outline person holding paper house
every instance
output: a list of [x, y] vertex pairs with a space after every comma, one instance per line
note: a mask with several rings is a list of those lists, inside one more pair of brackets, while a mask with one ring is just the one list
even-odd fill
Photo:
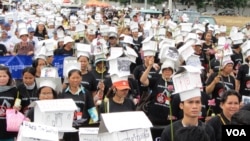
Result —
[[34, 101], [38, 100], [37, 90], [37, 86], [35, 82], [36, 74], [36, 69], [32, 67], [27, 67], [23, 69], [22, 74], [22, 83], [17, 86], [18, 92], [19, 90], [20, 97], [22, 101], [21, 102], [22, 109], [21, 110], [22, 113], [27, 114], [28, 110], [28, 106]]
[[208, 135], [210, 139], [210, 141], [215, 141], [215, 136], [213, 128], [209, 125], [207, 125], [203, 122], [199, 120], [199, 116], [201, 111], [202, 106], [201, 97], [200, 88], [195, 88], [190, 90], [184, 91], [179, 93], [181, 101], [181, 102], [179, 105], [179, 106], [183, 111], [183, 118], [174, 122], [173, 123], [166, 126], [161, 135], [161, 141], [170, 141], [175, 140], [174, 137], [177, 136], [176, 131], [180, 129], [181, 128], [191, 126], [199, 126], [203, 128]]
[[149, 62], [148, 66], [141, 76], [140, 81], [144, 86], [148, 86], [149, 88], [152, 92], [150, 96], [150, 102], [148, 105], [148, 111], [147, 115], [151, 121], [153, 125], [165, 125], [169, 124], [169, 118], [173, 118], [174, 117], [170, 117], [169, 110], [171, 95], [171, 94], [174, 90], [174, 86], [171, 77], [174, 72], [175, 66], [174, 61], [169, 59], [164, 61], [161, 67], [161, 72], [160, 70], [161, 77], [156, 77], [148, 78], [149, 73], [154, 63], [153, 59], [152, 58]]
[[216, 104], [217, 105], [213, 106], [213, 111], [216, 115], [217, 114], [221, 113], [220, 102], [221, 97], [222, 95], [226, 90], [235, 89], [235, 79], [231, 74], [233, 71], [233, 66], [234, 64], [230, 56], [223, 56], [222, 63], [220, 67], [219, 73], [215, 72], [208, 77], [206, 84], [206, 93], [210, 95], [212, 99], [215, 99]]
[[[68, 68], [66, 68], [67, 72], [67, 76], [69, 84], [67, 88], [62, 91], [62, 94], [59, 94], [58, 98], [70, 98], [74, 100], [78, 108], [75, 112], [74, 120], [73, 125], [76, 128], [87, 126], [92, 122], [96, 123], [99, 120], [97, 110], [95, 106], [92, 94], [86, 89], [81, 85], [82, 77], [81, 70], [75, 66], [68, 66]], [[79, 140], [79, 136], [77, 132], [73, 133], [65, 133], [64, 136], [65, 141], [77, 141]]]
[[[58, 92], [56, 91], [61, 91], [57, 88], [61, 88], [57, 85], [61, 85], [60, 80], [61, 79], [58, 79], [50, 77], [39, 77], [41, 78], [36, 78], [36, 84], [38, 87], [38, 89], [36, 95], [38, 95], [38, 100], [43, 100], [56, 99], [58, 95]], [[31, 108], [26, 115], [27, 115], [27, 119], [28, 117], [31, 122], [34, 122], [34, 108]]]
[[[14, 137], [18, 136], [17, 135], [17, 132], [9, 132], [5, 129], [7, 128], [6, 122], [6, 109], [14, 108], [16, 109], [20, 109], [20, 103], [16, 102], [15, 104], [15, 100], [18, 98], [19, 98], [17, 94], [17, 89], [15, 85], [13, 85], [13, 82], [11, 74], [9, 68], [5, 66], [1, 66], [0, 64], [0, 140], [13, 141], [14, 141]], [[16, 104], [16, 106], [13, 105]]]
[[219, 114], [211, 118], [207, 123], [209, 125], [213, 128], [215, 134], [216, 140], [217, 141], [222, 141], [222, 125], [230, 125], [231, 123], [231, 118], [233, 115], [234, 114], [239, 111], [240, 108], [241, 98], [240, 94], [234, 90], [227, 90], [229, 91], [225, 91], [221, 97], [220, 103], [221, 109], [222, 107], [222, 112]]

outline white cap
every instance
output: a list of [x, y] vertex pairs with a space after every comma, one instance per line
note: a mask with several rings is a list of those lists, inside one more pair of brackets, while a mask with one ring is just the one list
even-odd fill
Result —
[[225, 56], [224, 55], [222, 65], [222, 69], [228, 64], [233, 64], [235, 63], [231, 60], [231, 56], [229, 55]]
[[180, 100], [183, 101], [189, 100], [189, 99], [197, 97], [201, 97], [201, 93], [200, 88], [193, 88], [195, 89], [185, 91], [180, 93], [179, 92], [180, 98]]
[[91, 49], [91, 45], [87, 44], [80, 43], [76, 43], [75, 45], [77, 50], [77, 58], [81, 57], [79, 56], [84, 56], [88, 58], [90, 57]]
[[175, 62], [172, 60], [168, 59], [166, 60], [165, 60], [161, 66], [161, 69], [159, 73], [162, 74], [163, 69], [170, 68], [174, 71], [173, 72], [175, 71]]
[[19, 29], [19, 37], [21, 37], [23, 35], [28, 35], [28, 31], [27, 28], [23, 28]]
[[41, 78], [36, 78], [36, 81], [38, 88], [45, 87], [49, 87], [56, 91], [57, 92], [61, 92], [62, 90], [61, 78], [59, 77], [55, 78], [51, 77], [39, 77]]
[[64, 39], [64, 45], [70, 42], [74, 42], [74, 40], [69, 36], [65, 36]]

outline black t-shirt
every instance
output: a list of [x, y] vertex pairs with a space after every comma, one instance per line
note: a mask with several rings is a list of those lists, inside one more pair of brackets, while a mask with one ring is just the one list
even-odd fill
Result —
[[6, 129], [6, 109], [12, 108], [14, 105], [15, 100], [17, 96], [17, 88], [15, 87], [13, 87], [5, 91], [1, 92], [0, 93], [0, 112], [1, 110], [0, 115], [0, 140], [2, 139], [6, 139], [13, 138], [17, 136], [17, 132], [8, 132]]
[[5, 46], [6, 45], [0, 44], [0, 56], [4, 56], [7, 52], [7, 50]]
[[231, 54], [231, 59], [234, 63], [233, 69], [236, 70], [238, 70], [241, 64], [243, 64], [243, 55], [240, 51], [240, 53], [236, 53], [234, 50], [232, 56]]
[[[140, 90], [139, 94], [141, 95], [143, 92], [144, 91], [149, 91], [149, 90], [147, 86], [143, 86], [140, 81], [140, 77], [141, 77], [143, 73], [146, 69], [145, 65], [143, 64], [144, 65], [140, 65], [135, 68], [133, 73], [135, 78], [135, 81], [136, 79]], [[157, 71], [153, 68], [152, 67], [149, 73], [148, 78], [158, 78], [160, 76], [158, 71]]]
[[[99, 110], [101, 114], [102, 113], [105, 113], [110, 112], [108, 113], [117, 112], [122, 112], [131, 111], [135, 111], [135, 105], [131, 99], [127, 98], [125, 98], [123, 104], [120, 104], [113, 101], [113, 98], [110, 98], [108, 104], [109, 102], [109, 106], [105, 106], [106, 104], [107, 103], [103, 102], [102, 103]], [[109, 107], [108, 111], [107, 112], [107, 107]]]
[[78, 109], [77, 110], [78, 112], [82, 112], [82, 119], [86, 119], [85, 123], [84, 124], [84, 125], [89, 123], [88, 122], [90, 118], [90, 116], [88, 112], [88, 109], [95, 107], [92, 94], [86, 89], [85, 88], [81, 86], [80, 89], [81, 89], [78, 94], [72, 94], [69, 89], [69, 87], [65, 88], [62, 93], [58, 95], [58, 98], [65, 99], [69, 98], [73, 100], [74, 100], [75, 103]]
[[38, 100], [37, 89], [36, 85], [33, 89], [29, 90], [26, 87], [22, 82], [17, 88], [19, 92], [21, 100], [22, 100], [21, 103], [22, 107], [21, 112], [25, 114], [27, 114], [28, 108], [29, 105], [34, 101]]
[[222, 132], [221, 128], [222, 130], [222, 125], [223, 125], [225, 124], [221, 121], [223, 120], [227, 126], [228, 124], [229, 126], [230, 122], [222, 113], [219, 115], [217, 115], [209, 120], [207, 123], [209, 125], [213, 128], [215, 135], [216, 141], [222, 141]]
[[74, 53], [74, 49], [73, 48], [69, 50], [65, 50], [64, 48], [59, 48], [54, 51], [54, 55], [60, 55], [69, 56], [73, 56]]
[[[200, 126], [204, 127], [204, 130], [205, 128], [207, 134], [209, 135], [210, 139], [210, 141], [215, 141], [215, 136], [213, 128], [209, 125], [207, 125], [204, 123], [200, 121], [198, 121], [198, 126]], [[171, 141], [171, 137], [172, 131], [170, 130], [172, 130], [170, 125], [167, 125], [163, 131], [161, 135], [161, 141]], [[173, 129], [173, 131], [176, 131], [182, 127], [184, 127], [182, 123], [182, 120], [177, 120], [179, 121], [175, 121], [172, 125]], [[173, 133], [175, 134], [175, 132]], [[177, 135], [173, 135], [175, 136]]]
[[239, 93], [242, 95], [250, 96], [250, 78], [249, 65], [247, 64], [242, 64], [239, 68], [238, 73], [236, 79], [240, 81], [240, 86]]
[[[215, 86], [213, 91], [212, 92], [212, 98], [214, 98], [216, 103], [216, 106], [213, 107], [213, 111], [216, 115], [217, 114], [221, 113], [220, 103], [220, 99], [223, 93], [227, 90], [233, 89], [234, 91], [235, 87], [235, 79], [234, 77], [230, 75], [226, 77], [222, 75], [221, 78], [221, 79]], [[219, 73], [215, 73], [211, 74], [207, 81], [206, 86], [210, 85], [215, 78], [218, 74]]]
[[97, 83], [95, 78], [92, 73], [88, 72], [86, 74], [82, 74], [82, 82], [81, 82], [84, 87], [85, 88], [89, 91], [92, 92], [97, 90]]
[[[169, 124], [168, 115], [169, 117], [170, 97], [167, 95], [174, 91], [174, 86], [172, 80], [170, 81], [166, 81], [161, 77], [157, 77], [159, 78], [150, 78], [149, 81], [149, 87], [152, 92], [150, 96], [150, 101], [148, 109], [148, 116], [152, 123], [152, 124], [157, 125], [165, 125]], [[171, 91], [170, 89], [171, 86]]]
[[[208, 51], [206, 50], [213, 49], [212, 45], [213, 47], [213, 44], [208, 45], [205, 43], [203, 43], [202, 46], [202, 52], [205, 53]], [[206, 58], [207, 56], [207, 60], [211, 60], [216, 57], [215, 56], [214, 54], [209, 54], [209, 59], [207, 55]]]

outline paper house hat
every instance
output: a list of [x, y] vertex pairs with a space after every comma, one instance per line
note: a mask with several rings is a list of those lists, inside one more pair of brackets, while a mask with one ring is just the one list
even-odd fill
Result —
[[130, 88], [128, 80], [128, 76], [119, 77], [118, 75], [114, 74], [112, 75], [111, 76], [111, 80], [114, 87], [119, 90], [127, 89], [131, 89]]
[[49, 87], [53, 89], [54, 90], [59, 93], [60, 92], [62, 91], [62, 87], [61, 78], [59, 77], [40, 77], [35, 79], [36, 81], [36, 85], [37, 83], [38, 88], [45, 87]]
[[101, 35], [104, 36], [108, 36], [109, 30], [109, 26], [107, 25], [100, 25], [99, 27]]
[[237, 32], [239, 33], [236, 33], [231, 36], [230, 36], [233, 42], [233, 45], [242, 44], [243, 43], [244, 35], [242, 32]]
[[153, 36], [150, 36], [148, 37], [142, 41], [142, 47], [143, 55], [146, 56], [155, 56], [155, 52], [156, 53], [158, 49], [157, 48], [157, 42], [155, 41], [154, 40]]
[[58, 69], [55, 67], [44, 67], [41, 69], [41, 73], [40, 77], [55, 77], [55, 78], [59, 77], [58, 73]]
[[241, 46], [242, 51], [245, 55], [246, 53], [250, 48], [250, 40], [246, 40]]
[[184, 38], [184, 42], [188, 42], [186, 41], [191, 40], [197, 41], [198, 39], [198, 37], [196, 33], [188, 33], [186, 37]]
[[129, 44], [134, 45], [133, 38], [131, 36], [125, 35], [124, 34], [124, 38], [122, 42], [125, 43]]
[[96, 25], [92, 24], [89, 24], [87, 27], [87, 33], [90, 35], [95, 35], [97, 30], [97, 29]]
[[65, 57], [63, 63], [63, 76], [67, 78], [68, 76], [69, 71], [73, 70], [74, 69], [81, 70], [81, 66], [79, 62], [78, 62], [76, 57], [67, 56], [69, 57]]
[[139, 26], [137, 22], [131, 22], [130, 24], [130, 28], [132, 32], [138, 32], [139, 28]]
[[138, 56], [138, 55], [133, 48], [126, 46], [124, 52], [124, 53], [128, 58], [128, 60], [134, 63], [136, 63], [136, 59]]
[[194, 40], [188, 40], [185, 44], [178, 49], [179, 54], [180, 54], [185, 61], [189, 58], [188, 57], [192, 55], [193, 53], [194, 55], [194, 50], [192, 46], [194, 45], [196, 41]]
[[192, 29], [192, 25], [194, 24], [190, 23], [181, 23], [179, 24], [181, 27], [181, 31], [184, 32], [190, 32]]
[[235, 63], [231, 60], [231, 56], [229, 55], [225, 56], [224, 55], [222, 62], [222, 69], [228, 64], [233, 64]]
[[175, 62], [172, 60], [169, 59], [165, 60], [161, 66], [161, 69], [159, 73], [162, 74], [162, 71], [167, 68], [171, 68], [173, 71], [174, 73], [175, 69]]
[[167, 45], [163, 45], [160, 49], [160, 51], [158, 57], [159, 58], [161, 63], [162, 63], [166, 60], [169, 59], [175, 61], [177, 61], [179, 58], [179, 53], [177, 49], [178, 48], [172, 47], [171, 48], [171, 43], [169, 46], [169, 44]]
[[201, 65], [200, 56], [193, 54], [190, 56], [189, 56], [185, 63], [187, 63], [185, 64], [191, 66], [196, 67], [202, 69], [203, 69], [205, 68]]
[[200, 88], [193, 88], [193, 89], [185, 91], [179, 93], [180, 97], [180, 99], [182, 102], [188, 100], [192, 98], [199, 97], [201, 96], [201, 93]]
[[79, 56], [84, 56], [88, 58], [90, 58], [91, 49], [91, 45], [87, 44], [80, 43], [76, 43], [75, 46], [76, 46], [77, 54], [77, 58], [81, 57]]
[[226, 33], [227, 29], [227, 26], [222, 26], [224, 25], [220, 26], [219, 31], [222, 33]]
[[191, 90], [195, 88], [199, 88], [199, 90], [202, 86], [202, 83], [200, 74], [201, 72], [200, 68], [198, 68], [191, 66], [185, 65], [187, 66], [182, 66], [177, 69], [173, 77], [172, 76], [174, 87], [175, 85], [175, 93], [179, 93]]

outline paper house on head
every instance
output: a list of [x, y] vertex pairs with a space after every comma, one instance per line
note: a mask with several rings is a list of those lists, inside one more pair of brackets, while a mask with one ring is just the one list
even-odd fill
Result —
[[245, 53], [250, 49], [250, 40], [248, 40], [244, 42], [241, 46], [242, 52]]
[[59, 77], [58, 70], [56, 67], [44, 67], [41, 69], [41, 73], [40, 77], [54, 77], [55, 78]]
[[180, 54], [185, 61], [187, 60], [189, 56], [191, 56], [194, 52], [194, 50], [192, 46], [196, 43], [195, 42], [194, 40], [189, 40], [189, 41], [185, 43], [185, 44], [178, 49], [179, 54]]
[[40, 124], [33, 122], [31, 122], [23, 121], [22, 125], [20, 126], [18, 134], [17, 141], [33, 141], [37, 140], [42, 141], [58, 141], [59, 139], [58, 132], [58, 128], [50, 126], [44, 125], [45, 124]]
[[109, 66], [112, 66], [112, 69], [109, 69], [109, 71], [110, 75], [115, 74], [119, 75], [120, 76], [126, 76], [130, 75], [130, 67], [131, 61], [129, 61], [128, 57], [124, 56], [126, 57], [120, 57], [115, 59], [109, 60]]
[[72, 127], [73, 119], [74, 115], [74, 111], [77, 110], [77, 107], [75, 103], [72, 99], [54, 99], [52, 100], [46, 100], [36, 101], [31, 104], [32, 107], [34, 107], [34, 122], [40, 124], [46, 125], [54, 127], [57, 127], [60, 132], [76, 131], [74, 130], [76, 129]]
[[201, 96], [201, 93], [200, 88], [196, 87], [197, 88], [193, 88], [193, 89], [181, 92], [180, 92], [179, 96], [180, 94], [180, 99], [181, 101], [185, 101], [192, 98]]
[[242, 32], [237, 32], [239, 33], [236, 33], [231, 36], [230, 36], [233, 42], [233, 45], [242, 44], [243, 43], [244, 35]]
[[173, 81], [175, 88], [175, 93], [178, 93], [190, 90], [196, 88], [201, 88], [202, 86], [202, 84], [200, 75], [201, 71], [200, 68], [198, 68], [191, 66], [181, 66], [176, 72], [173, 77]]
[[72, 57], [68, 56], [70, 57], [65, 57], [63, 63], [63, 76], [66, 77], [68, 76], [68, 72], [73, 69], [76, 69], [81, 70], [81, 66], [79, 62], [78, 62], [76, 57]]
[[100, 123], [98, 135], [101, 141], [119, 141], [130, 140], [135, 137], [139, 136], [141, 137], [140, 139], [144, 141], [152, 141], [152, 137], [150, 129], [151, 126], [152, 128], [152, 124], [147, 117], [144, 112], [140, 111], [137, 111], [133, 112], [129, 112], [109, 113], [101, 114], [101, 121]]
[[201, 69], [205, 69], [204, 68], [201, 63], [200, 58], [198, 55], [192, 54], [191, 57], [190, 55], [186, 61], [186, 65], [196, 67]]
[[82, 141], [101, 141], [98, 136], [98, 134], [99, 128], [91, 127], [93, 128], [87, 128], [87, 127], [85, 128], [81, 127], [83, 128], [79, 128], [79, 140]]

